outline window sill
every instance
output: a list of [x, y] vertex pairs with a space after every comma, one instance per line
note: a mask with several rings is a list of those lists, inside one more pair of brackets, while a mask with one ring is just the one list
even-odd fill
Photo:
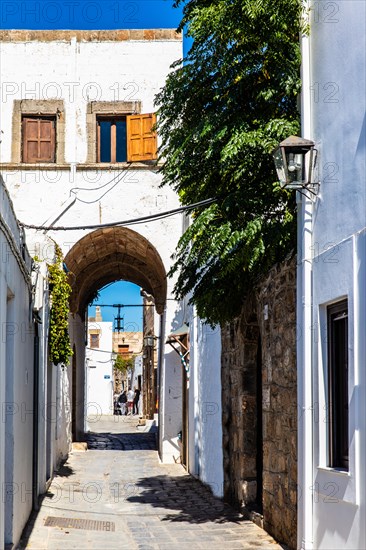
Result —
[[15, 163], [0, 163], [0, 170], [4, 171], [5, 170], [14, 170], [18, 171], [21, 170], [27, 171], [36, 170], [52, 171], [59, 170], [66, 170], [66, 171], [71, 169], [71, 164], [67, 163]]
[[157, 164], [156, 161], [145, 161], [147, 162], [119, 163], [115, 164], [107, 163], [84, 163], [86, 164], [78, 163], [39, 163], [35, 164], [23, 163], [0, 163], [0, 171], [30, 171], [34, 170], [45, 171], [52, 171], [59, 170], [70, 171], [74, 165], [77, 171], [107, 171], [136, 170], [158, 171], [162, 165], [162, 163]]
[[135, 162], [113, 163], [94, 163], [76, 164], [76, 171], [110, 171], [117, 170], [115, 171], [128, 170], [152, 170], [157, 171], [163, 164], [157, 164], [156, 161], [147, 161], [145, 162]]
[[351, 477], [350, 471], [349, 470], [341, 469], [333, 467], [321, 467], [319, 466], [317, 467], [318, 471], [323, 471], [321, 472], [329, 473], [341, 476]]

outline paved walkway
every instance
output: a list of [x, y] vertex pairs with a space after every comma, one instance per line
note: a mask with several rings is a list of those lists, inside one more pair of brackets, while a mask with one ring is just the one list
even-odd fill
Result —
[[234, 510], [212, 495], [209, 489], [193, 478], [179, 464], [163, 465], [158, 462], [154, 433], [141, 433], [136, 429], [137, 417], [104, 417], [97, 422], [90, 424], [91, 433], [86, 436], [89, 451], [85, 452], [73, 452], [55, 477], [37, 515], [31, 518], [20, 545], [19, 549], [50, 550], [88, 549], [107, 550], [121, 549], [136, 550], [256, 549], [266, 549], [277, 550], [281, 548], [262, 530], [251, 522], [243, 520]]

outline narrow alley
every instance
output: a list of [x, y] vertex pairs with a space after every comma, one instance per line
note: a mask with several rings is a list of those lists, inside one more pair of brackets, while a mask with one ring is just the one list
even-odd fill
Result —
[[181, 549], [185, 548], [198, 549], [251, 549], [258, 548], [275, 550], [281, 548], [270, 536], [251, 522], [245, 520], [229, 506], [213, 496], [210, 490], [187, 473], [180, 464], [161, 465], [157, 455], [154, 428], [143, 432], [137, 426], [137, 417], [105, 416], [100, 418], [89, 418], [90, 431], [85, 437], [88, 447], [88, 451], [73, 451], [66, 462], [59, 470], [41, 503], [39, 512], [32, 515], [23, 535], [19, 548], [39, 550], [100, 549]]

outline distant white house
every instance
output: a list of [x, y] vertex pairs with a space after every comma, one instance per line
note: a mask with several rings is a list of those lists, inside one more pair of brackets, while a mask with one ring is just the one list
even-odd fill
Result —
[[103, 322], [99, 306], [96, 306], [96, 313], [95, 318], [89, 318], [88, 325], [88, 341], [86, 351], [86, 384], [87, 388], [86, 403], [86, 415], [113, 415], [113, 359], [112, 355], [113, 347], [112, 345], [113, 341], [112, 322]]

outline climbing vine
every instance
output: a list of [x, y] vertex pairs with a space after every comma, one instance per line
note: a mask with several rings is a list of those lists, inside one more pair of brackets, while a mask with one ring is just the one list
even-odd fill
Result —
[[63, 271], [63, 256], [60, 248], [55, 242], [55, 262], [48, 265], [49, 281], [49, 285], [51, 297], [51, 305], [49, 336], [49, 346], [50, 358], [54, 364], [64, 363], [66, 366], [73, 353], [71, 348], [68, 329], [69, 305], [69, 299], [71, 292], [71, 287], [68, 282], [67, 274]]

